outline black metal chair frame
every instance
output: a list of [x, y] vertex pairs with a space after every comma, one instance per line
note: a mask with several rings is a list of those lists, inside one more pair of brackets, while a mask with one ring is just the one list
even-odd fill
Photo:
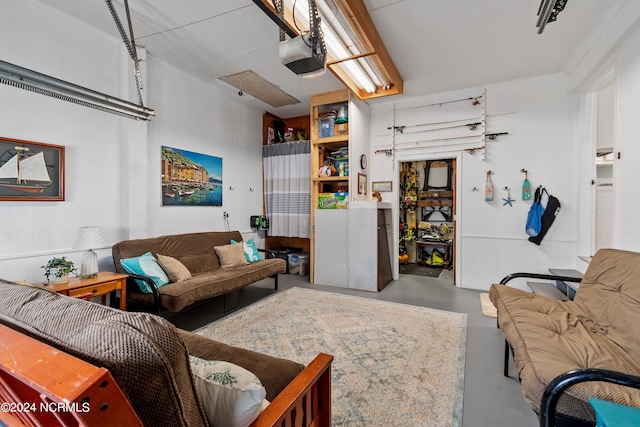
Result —
[[562, 374], [552, 380], [547, 386], [544, 392], [541, 400], [539, 422], [540, 427], [567, 426], [580, 426], [587, 425], [592, 426], [595, 424], [585, 423], [584, 421], [556, 415], [555, 413], [558, 401], [564, 390], [576, 384], [584, 382], [606, 382], [634, 388], [640, 390], [640, 376], [631, 375], [620, 372], [600, 369], [594, 369], [591, 368], [572, 371]]

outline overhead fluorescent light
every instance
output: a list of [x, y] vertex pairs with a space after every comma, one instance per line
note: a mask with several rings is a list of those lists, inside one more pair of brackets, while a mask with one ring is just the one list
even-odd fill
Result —
[[[378, 35], [362, 0], [314, 0], [321, 17], [321, 26], [329, 59], [326, 66], [353, 92], [362, 99], [398, 94], [403, 92], [403, 81]], [[304, 31], [309, 28], [308, 0], [284, 0], [285, 9], [284, 18], [288, 27], [287, 33]], [[268, 7], [274, 9], [273, 0], [260, 0]]]
[[148, 120], [156, 114], [152, 109], [117, 98], [28, 69], [0, 60], [0, 83], [16, 87], [88, 107], [134, 119]]

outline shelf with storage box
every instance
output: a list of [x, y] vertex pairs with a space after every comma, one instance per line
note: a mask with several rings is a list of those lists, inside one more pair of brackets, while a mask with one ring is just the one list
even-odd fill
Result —
[[[311, 97], [310, 108], [311, 170], [311, 213], [310, 224], [311, 228], [310, 249], [310, 283], [322, 282], [347, 286], [348, 277], [348, 249], [347, 234], [348, 218], [346, 210], [348, 206], [350, 181], [349, 166], [349, 132], [348, 113], [349, 93], [347, 89], [318, 94]], [[336, 123], [340, 111], [342, 115], [339, 121], [344, 123]], [[320, 277], [316, 277], [316, 271], [320, 271]], [[319, 258], [315, 255], [320, 253], [324, 254]]]

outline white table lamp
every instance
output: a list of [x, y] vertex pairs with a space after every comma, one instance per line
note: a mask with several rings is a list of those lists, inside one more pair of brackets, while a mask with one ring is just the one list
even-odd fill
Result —
[[78, 229], [73, 247], [75, 249], [88, 249], [88, 251], [84, 253], [82, 261], [80, 274], [82, 278], [95, 277], [98, 273], [98, 259], [97, 254], [92, 250], [94, 249], [103, 247], [107, 245], [107, 244], [102, 227], [94, 226], [85, 226]]

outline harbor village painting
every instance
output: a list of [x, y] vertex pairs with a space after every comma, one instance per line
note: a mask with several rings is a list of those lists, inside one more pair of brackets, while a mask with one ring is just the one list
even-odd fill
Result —
[[174, 148], [162, 146], [162, 205], [197, 206], [222, 206], [222, 158]]

